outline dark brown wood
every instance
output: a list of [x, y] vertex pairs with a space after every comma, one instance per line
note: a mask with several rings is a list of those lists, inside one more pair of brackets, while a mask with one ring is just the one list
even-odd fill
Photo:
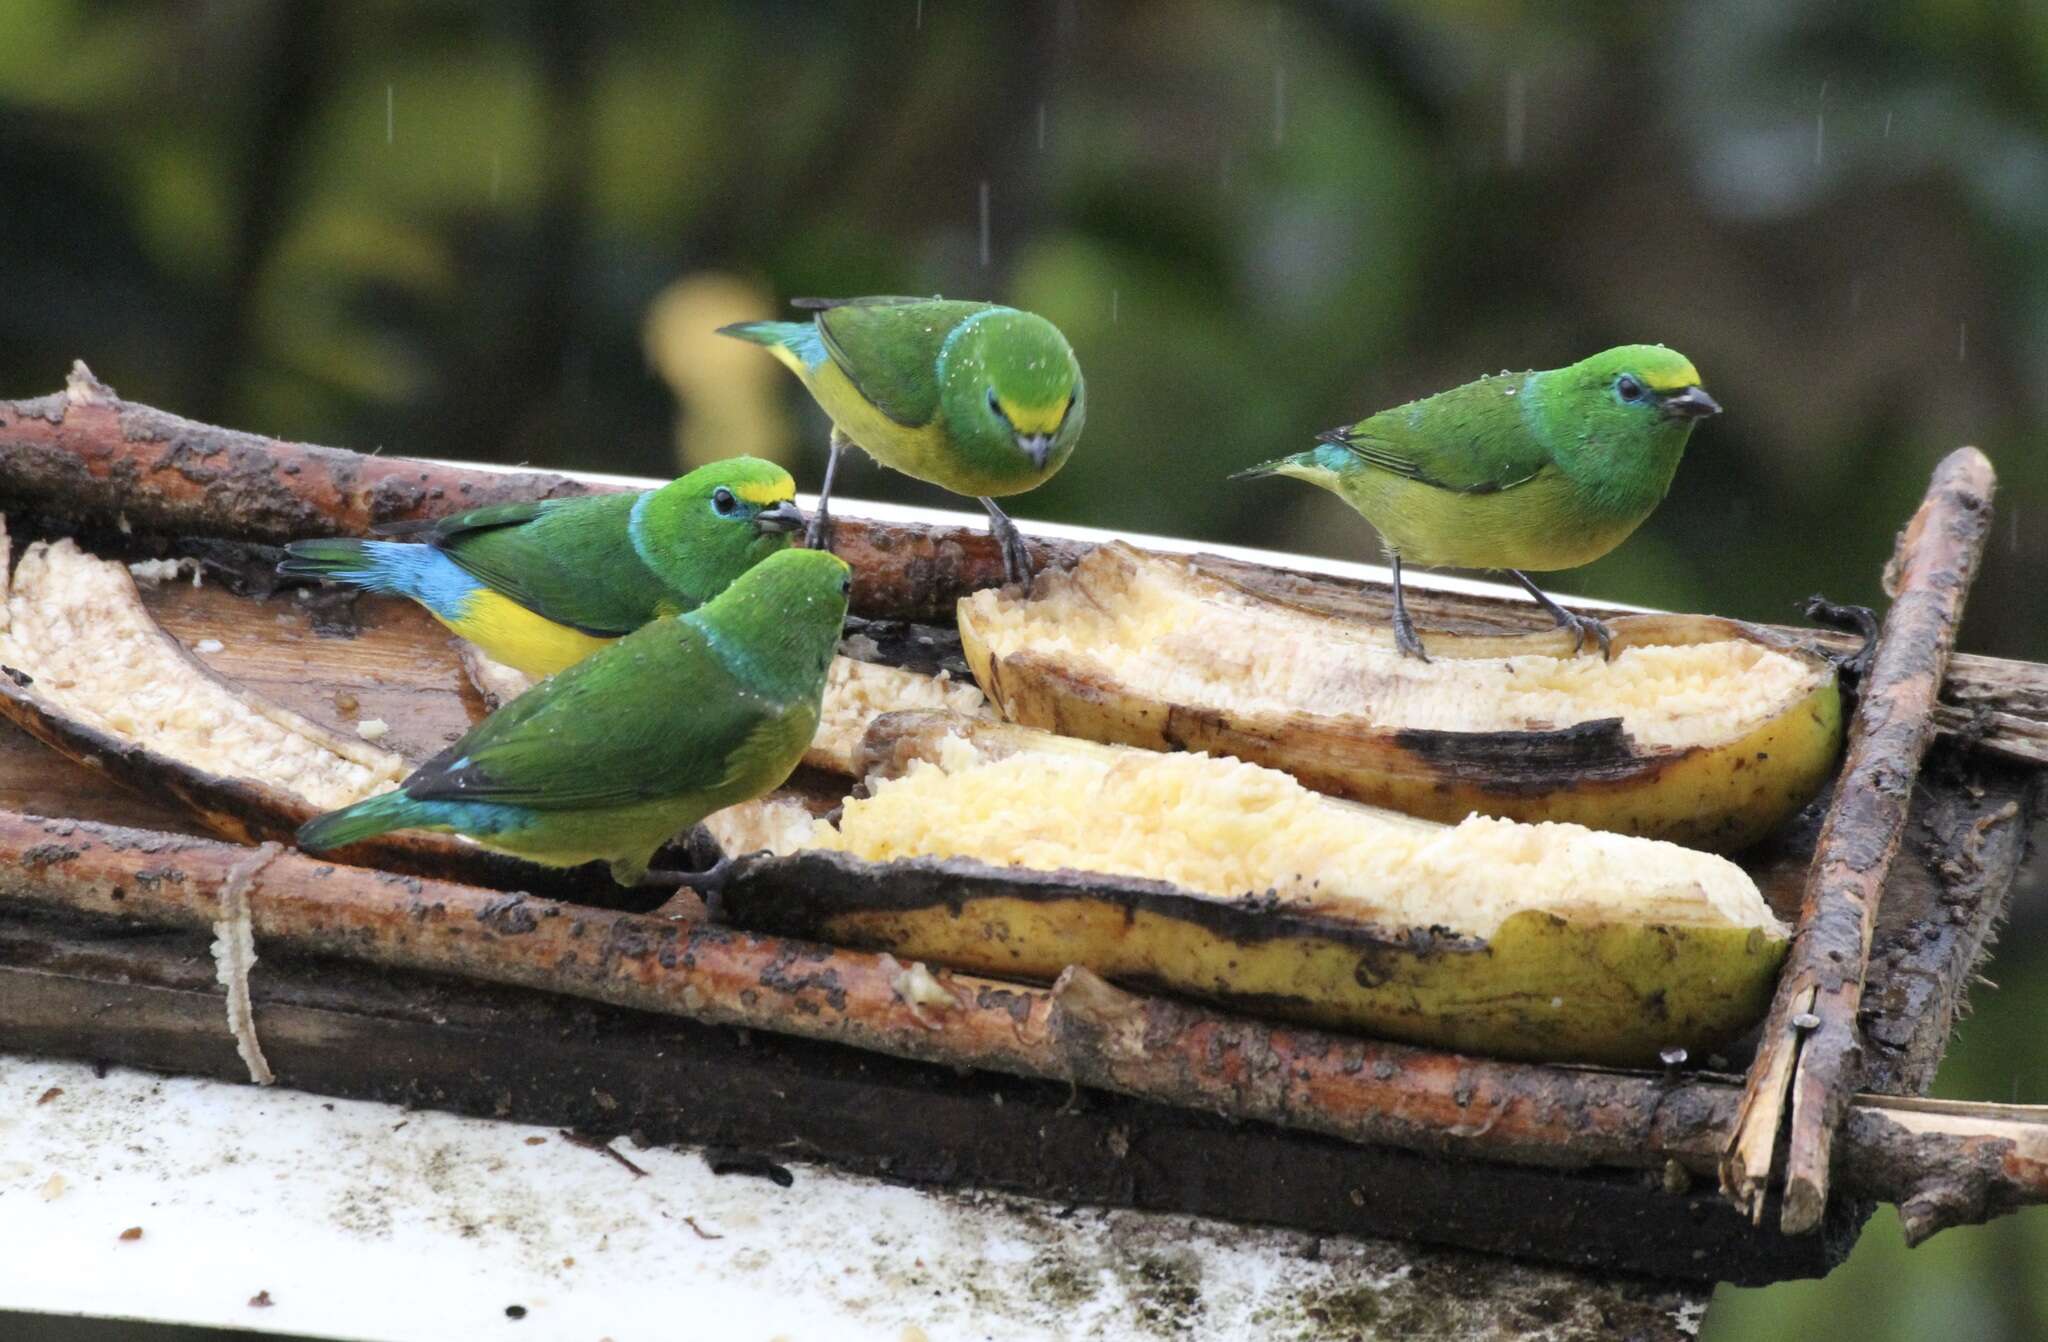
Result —
[[1995, 475], [1983, 454], [1965, 447], [1939, 464], [1922, 505], [1901, 535], [1887, 581], [1894, 597], [1859, 697], [1844, 765], [1809, 871], [1797, 934], [1779, 985], [1719, 1173], [1725, 1194], [1760, 1221], [1789, 1096], [1790, 1120], [1781, 1226], [1792, 1235], [1817, 1228], [1827, 1201], [1833, 1137], [1860, 1076], [1863, 1049], [1857, 1017], [1883, 888], [1905, 828], [1919, 766], [1935, 731], [1933, 716], [1968, 592], [1989, 530]]
[[1879, 908], [1861, 1014], [1865, 1090], [1900, 1096], [1924, 1095], [1931, 1087], [1968, 989], [2002, 918], [2037, 815], [2041, 773], [1964, 749], [1959, 743], [1938, 744], [1923, 766], [1904, 845], [1896, 859]]
[[[973, 1073], [809, 1041], [439, 976], [300, 955], [262, 944], [251, 990], [265, 1053], [284, 1085], [313, 1092], [525, 1121], [651, 1142], [733, 1147], [779, 1159], [814, 1160], [900, 1182], [1018, 1192], [1062, 1204], [1126, 1206], [1290, 1227], [1316, 1234], [1393, 1237], [1700, 1284], [1723, 1278], [1750, 1283], [1821, 1274], [1845, 1251], [1854, 1226], [1844, 1225], [1831, 1243], [1755, 1233], [1705, 1185], [1668, 1193], [1660, 1175], [1637, 1172], [1574, 1172], [1448, 1160], [1185, 1110], [1068, 1084]], [[0, 908], [0, 1000], [7, 1001], [10, 1048], [242, 1082], [247, 1074], [223, 1025], [204, 933], [39, 917]]]

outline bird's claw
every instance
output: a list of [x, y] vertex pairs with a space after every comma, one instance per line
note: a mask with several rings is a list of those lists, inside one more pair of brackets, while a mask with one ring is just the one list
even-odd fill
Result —
[[1393, 623], [1394, 638], [1398, 650], [1403, 656], [1412, 657], [1426, 664], [1430, 662], [1423, 645], [1405, 609], [1397, 609]]
[[1571, 631], [1574, 639], [1573, 652], [1576, 656], [1582, 649], [1589, 634], [1601, 652], [1603, 660], [1612, 660], [1612, 633], [1603, 622], [1593, 617], [1566, 612], [1559, 622], [1560, 626]]
[[1028, 550], [1020, 534], [1013, 527], [999, 536], [1002, 551], [1006, 584], [1029, 584], [1034, 576]]
[[829, 514], [821, 504], [812, 514], [805, 531], [805, 549], [831, 551], [833, 543], [835, 526]]
[[714, 907], [733, 875], [734, 858], [723, 855], [710, 867], [702, 871], [647, 870], [635, 884], [639, 888], [693, 893], [709, 908]]
[[1027, 545], [1015, 525], [991, 498], [983, 497], [978, 500], [989, 516], [991, 536], [997, 541], [1002, 557], [1006, 584], [1029, 585], [1033, 577], [1033, 568]]

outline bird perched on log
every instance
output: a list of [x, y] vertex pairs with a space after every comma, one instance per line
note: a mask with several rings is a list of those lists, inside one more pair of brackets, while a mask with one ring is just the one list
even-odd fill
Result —
[[453, 632], [475, 643], [488, 655], [534, 677], [550, 676], [651, 620], [695, 609], [763, 559], [787, 546], [804, 522], [790, 474], [769, 462], [744, 456], [707, 465], [655, 490], [488, 506], [432, 521], [388, 528], [384, 540], [320, 539], [292, 542], [278, 571], [286, 576], [323, 578], [417, 601]]
[[795, 306], [816, 312], [810, 321], [741, 323], [721, 328], [722, 333], [765, 346], [796, 374], [834, 423], [829, 458], [807, 545], [830, 548], [829, 498], [840, 455], [849, 441], [886, 466], [979, 501], [988, 513], [1011, 582], [1029, 578], [1029, 560], [1022, 539], [994, 499], [1034, 489], [1057, 472], [1071, 455], [1084, 423], [1085, 389], [1078, 362], [1059, 328], [1038, 315], [988, 303], [895, 297], [869, 297], [841, 300], [796, 300]]
[[312, 820], [298, 830], [297, 845], [310, 853], [345, 846], [395, 829], [426, 829], [463, 834], [488, 847], [561, 867], [603, 859], [620, 885], [639, 884], [659, 846], [712, 812], [761, 795], [785, 781], [817, 733], [825, 678], [845, 621], [851, 577], [847, 563], [828, 553], [791, 549], [765, 559], [695, 611], [656, 620], [585, 658], [506, 705], [389, 791]]
[[1611, 635], [1599, 621], [1566, 610], [1543, 593], [1525, 572], [1573, 568], [1601, 557], [1625, 540], [1665, 497], [1694, 426], [1721, 408], [1703, 389], [1692, 362], [1662, 345], [1629, 345], [1609, 349], [1565, 368], [1490, 376], [1319, 435], [1319, 447], [1244, 470], [1232, 478], [1284, 475], [1306, 480], [1338, 495], [1377, 528], [1392, 568], [1395, 638], [1402, 653], [1428, 660], [1406, 608], [1402, 588], [1402, 563], [1506, 571], [1563, 626], [1573, 631], [1575, 652], [1589, 635], [1608, 653]]

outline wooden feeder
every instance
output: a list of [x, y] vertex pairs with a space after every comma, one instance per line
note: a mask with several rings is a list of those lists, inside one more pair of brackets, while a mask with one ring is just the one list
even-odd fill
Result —
[[[1886, 572], [1892, 603], [1862, 670], [1845, 761], [1824, 801], [1744, 860], [1799, 930], [1746, 1074], [1688, 1067], [1646, 1072], [1497, 1061], [1284, 1025], [1115, 986], [1078, 967], [1048, 985], [946, 975], [954, 1002], [936, 1023], [901, 997], [890, 957], [657, 914], [580, 873], [549, 874], [432, 837], [392, 840], [368, 870], [293, 852], [289, 831], [311, 812], [256, 785], [178, 769], [111, 729], [52, 713], [27, 675], [0, 681], [0, 760], [0, 1032], [14, 1049], [230, 1079], [252, 1071], [227, 1030], [208, 945], [215, 922], [244, 911], [263, 960], [247, 987], [267, 1069], [304, 1090], [819, 1160], [912, 1183], [998, 1188], [1056, 1201], [1161, 1209], [1330, 1234], [1400, 1238], [1686, 1284], [1765, 1282], [1824, 1273], [1845, 1255], [1877, 1199], [1898, 1203], [1911, 1240], [2048, 1199], [2048, 1112], [1923, 1099], [2020, 864], [2048, 749], [2048, 667], [1950, 653], [1991, 517], [1991, 465], [1966, 448], [1942, 461]], [[408, 603], [304, 604], [269, 578], [280, 542], [617, 485], [359, 455], [213, 428], [120, 400], [79, 365], [64, 392], [0, 406], [0, 502], [14, 543], [67, 535], [101, 556], [194, 559], [204, 583], [164, 582], [140, 593], [149, 615], [228, 680], [247, 684], [339, 735], [372, 718], [413, 758], [441, 747], [482, 711], [445, 632]], [[884, 660], [928, 661], [960, 596], [1001, 580], [1000, 555], [981, 532], [844, 518], [836, 538]], [[1375, 584], [1216, 559], [1214, 572], [1325, 610], [1384, 621], [1388, 593]], [[1543, 617], [1521, 600], [1410, 592], [1425, 626], [1478, 632], [1529, 629]], [[1841, 655], [1860, 645], [1843, 632], [1779, 631]], [[1038, 565], [1072, 565], [1087, 546], [1037, 540]]]

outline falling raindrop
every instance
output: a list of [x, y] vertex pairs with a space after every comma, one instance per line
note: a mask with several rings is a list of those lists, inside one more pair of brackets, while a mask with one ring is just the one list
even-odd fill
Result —
[[1037, 149], [1042, 151], [1046, 148], [1047, 126], [1047, 106], [1042, 100], [1037, 107]]
[[1883, 138], [1888, 140], [1891, 134], [1893, 119], [1893, 112], [1887, 111], [1885, 118], [1883, 132]]
[[1284, 67], [1276, 64], [1274, 68], [1273, 113], [1273, 144], [1276, 149], [1284, 144], [1286, 130], [1286, 73]]
[[915, 25], [917, 30], [921, 32], [924, 8], [923, 0], [916, 0], [915, 11]]
[[1814, 162], [1816, 167], [1822, 166], [1824, 160], [1825, 140], [1825, 101], [1828, 89], [1828, 81], [1823, 81], [1820, 88], [1816, 118], [1814, 149]]
[[2020, 549], [2019, 526], [2019, 509], [2015, 505], [2010, 515], [2009, 538], [2009, 548], [2012, 553], [2018, 554]]
[[394, 143], [395, 135], [395, 86], [387, 83], [386, 116], [386, 139], [387, 145]]
[[1510, 167], [1520, 167], [1524, 158], [1527, 111], [1527, 83], [1525, 74], [1519, 70], [1512, 70], [1507, 77], [1504, 149], [1506, 161]]
[[1113, 325], [1118, 325], [1119, 319], [1120, 293], [1118, 289], [1112, 288], [1111, 316]]
[[1958, 349], [1958, 362], [1965, 362], [1967, 358], [1967, 322], [1962, 320], [1959, 324]]
[[1226, 146], [1219, 152], [1218, 181], [1219, 192], [1228, 192], [1230, 188], [1233, 163], [1230, 149]]
[[493, 151], [491, 158], [491, 165], [489, 189], [489, 198], [494, 203], [499, 200], [502, 181], [502, 173], [501, 152]]
[[980, 265], [985, 268], [991, 264], [991, 189], [989, 180], [983, 179], [979, 185], [979, 245]]

